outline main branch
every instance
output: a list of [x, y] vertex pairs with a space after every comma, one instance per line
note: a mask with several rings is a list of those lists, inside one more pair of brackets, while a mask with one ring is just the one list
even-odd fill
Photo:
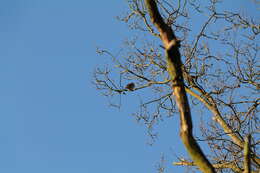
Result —
[[158, 30], [160, 34], [160, 37], [166, 49], [167, 66], [169, 74], [170, 74], [173, 85], [173, 89], [175, 97], [176, 102], [180, 113], [180, 121], [181, 125], [180, 134], [182, 140], [190, 156], [194, 162], [202, 172], [207, 173], [215, 173], [214, 168], [205, 156], [202, 151], [198, 144], [194, 138], [192, 132], [192, 122], [189, 104], [184, 85], [182, 70], [183, 65], [181, 61], [181, 56], [179, 50], [180, 45], [179, 41], [176, 37], [171, 27], [166, 24], [161, 16], [156, 3], [155, 0], [145, 0], [148, 11], [152, 22]]

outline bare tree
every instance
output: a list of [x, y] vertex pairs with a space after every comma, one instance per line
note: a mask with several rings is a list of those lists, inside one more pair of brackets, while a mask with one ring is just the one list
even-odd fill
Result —
[[[259, 93], [260, 86], [259, 39], [260, 28], [259, 21], [259, 16], [244, 15], [240, 10], [225, 8], [225, 2], [220, 2], [216, 0], [212, 0], [201, 2], [197, 0], [180, 0], [176, 1], [158, 0], [129, 0], [129, 13], [118, 19], [128, 24], [130, 29], [134, 29], [139, 37], [133, 39], [126, 42], [126, 49], [117, 56], [106, 50], [97, 50], [102, 54], [111, 57], [113, 67], [97, 68], [94, 74], [94, 81], [96, 86], [102, 93], [110, 98], [115, 98], [119, 95], [144, 90], [143, 94], [149, 94], [155, 97], [145, 102], [141, 101], [139, 112], [134, 114], [137, 120], [144, 122], [147, 126], [149, 135], [153, 138], [157, 135], [153, 131], [154, 125], [162, 119], [170, 118], [175, 114], [180, 113], [180, 136], [191, 159], [180, 159], [172, 164], [180, 166], [193, 166], [204, 172], [259, 172], [260, 168], [259, 147], [260, 143], [259, 134], [259, 106], [260, 102]], [[192, 120], [195, 110], [200, 110], [204, 118], [199, 127], [201, 132], [201, 137], [194, 137]], [[204, 142], [209, 146], [211, 153], [204, 154], [196, 141]], [[247, 1], [255, 5], [255, 10], [259, 9], [259, 3], [255, 1]], [[111, 105], [120, 106], [120, 104], [111, 103]], [[188, 104], [188, 97], [193, 108]], [[158, 40], [162, 40], [162, 45]]]

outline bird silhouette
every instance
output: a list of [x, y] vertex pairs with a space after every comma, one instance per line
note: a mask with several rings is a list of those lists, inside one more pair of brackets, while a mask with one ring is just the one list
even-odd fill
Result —
[[135, 85], [132, 81], [131, 83], [128, 83], [125, 88], [131, 91], [133, 91], [135, 89]]

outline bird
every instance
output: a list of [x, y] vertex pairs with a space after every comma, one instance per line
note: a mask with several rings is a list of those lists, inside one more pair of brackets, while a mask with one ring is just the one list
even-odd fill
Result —
[[130, 91], [133, 91], [135, 89], [135, 85], [132, 81], [131, 83], [129, 83], [124, 87]]

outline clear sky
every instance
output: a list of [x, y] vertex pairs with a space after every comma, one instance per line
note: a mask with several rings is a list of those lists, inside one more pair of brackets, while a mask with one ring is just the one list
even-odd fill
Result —
[[[178, 129], [168, 121], [161, 128], [160, 140], [152, 147], [148, 146], [144, 127], [136, 123], [133, 117], [129, 116], [132, 110], [127, 110], [127, 105], [120, 111], [108, 107], [106, 99], [99, 94], [91, 83], [94, 68], [103, 62], [102, 57], [97, 55], [95, 51], [97, 46], [105, 47], [115, 51], [128, 35], [126, 26], [115, 19], [116, 15], [121, 15], [126, 7], [126, 2], [121, 0], [98, 0], [92, 1], [78, 0], [0, 0], [0, 7], [0, 131], [0, 172], [5, 173], [119, 173], [146, 172], [155, 172], [156, 162], [160, 160], [161, 153], [166, 153], [167, 166], [171, 167], [170, 163], [174, 158], [174, 153], [182, 153], [183, 149], [178, 136]], [[181, 171], [177, 167], [168, 170]], [[179, 120], [176, 116], [174, 121]]]

